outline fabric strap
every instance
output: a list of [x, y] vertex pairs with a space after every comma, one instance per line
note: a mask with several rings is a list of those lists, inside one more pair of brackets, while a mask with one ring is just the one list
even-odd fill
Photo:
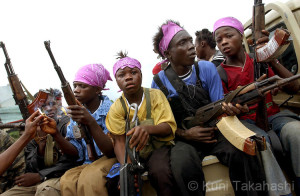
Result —
[[46, 167], [52, 166], [53, 164], [53, 150], [54, 146], [53, 137], [49, 134], [47, 134], [46, 145], [45, 149], [44, 162]]

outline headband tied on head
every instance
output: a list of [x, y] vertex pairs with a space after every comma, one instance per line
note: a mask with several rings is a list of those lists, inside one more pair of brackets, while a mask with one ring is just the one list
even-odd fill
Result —
[[82, 82], [89, 85], [99, 87], [103, 88], [101, 89], [104, 90], [110, 90], [108, 89], [104, 89], [105, 83], [106, 85], [107, 80], [112, 80], [110, 76], [110, 74], [108, 70], [106, 70], [102, 64], [89, 64], [80, 68], [75, 75], [74, 83], [75, 82]]
[[237, 19], [233, 17], [225, 17], [223, 18], [222, 18], [216, 21], [213, 27], [213, 32], [215, 35], [215, 31], [220, 28], [223, 27], [227, 26], [230, 27], [234, 28], [240, 32], [242, 36], [244, 33], [244, 28], [242, 23]]
[[116, 62], [113, 67], [113, 73], [115, 77], [116, 72], [120, 69], [125, 69], [123, 68], [128, 67], [132, 68], [136, 67], [141, 70], [141, 65], [139, 61], [133, 58], [127, 57], [125, 57], [121, 59]]
[[168, 49], [169, 44], [173, 37], [180, 31], [185, 30], [179, 26], [178, 25], [174, 23], [169, 21], [168, 23], [162, 26], [163, 36], [159, 44], [159, 49], [162, 55], [165, 56], [164, 52]]

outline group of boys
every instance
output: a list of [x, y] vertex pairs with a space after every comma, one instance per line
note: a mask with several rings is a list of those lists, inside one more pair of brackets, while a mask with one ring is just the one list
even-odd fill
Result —
[[[267, 183], [281, 183], [286, 181], [281, 171], [267, 171], [279, 167], [270, 149], [262, 153], [263, 161], [263, 166], [257, 156], [248, 155], [234, 147], [215, 127], [206, 127], [196, 126], [189, 129], [183, 129], [182, 122], [186, 117], [193, 116], [198, 108], [223, 98], [224, 94], [242, 85], [248, 84], [254, 80], [252, 59], [242, 49], [243, 26], [236, 18], [228, 17], [219, 20], [215, 23], [211, 43], [214, 39], [218, 47], [224, 56], [220, 66], [224, 68], [228, 81], [222, 81], [217, 70], [216, 65], [208, 61], [199, 61], [195, 63], [196, 52], [192, 37], [177, 23], [173, 21], [168, 21], [161, 26], [153, 39], [154, 50], [163, 58], [168, 66], [157, 74], [154, 78], [150, 89], [141, 87], [142, 79], [141, 65], [139, 61], [121, 53], [118, 61], [114, 64], [113, 74], [119, 87], [123, 92], [122, 96], [112, 104], [107, 96], [102, 95], [107, 80], [111, 80], [109, 72], [100, 64], [91, 64], [81, 67], [77, 72], [73, 83], [75, 97], [82, 105], [71, 106], [67, 107], [70, 120], [69, 125], [59, 126], [61, 118], [53, 119], [57, 115], [48, 105], [53, 106], [57, 103], [54, 99], [50, 100], [44, 110], [49, 116], [42, 116], [36, 111], [26, 122], [25, 135], [29, 132], [35, 137], [25, 148], [27, 172], [14, 180], [15, 186], [1, 195], [13, 195], [15, 190], [21, 192], [25, 195], [25, 191], [30, 195], [61, 195], [108, 195], [108, 192], [119, 194], [118, 185], [109, 187], [114, 191], [106, 190], [105, 185], [111, 168], [120, 168], [116, 162], [123, 164], [125, 159], [126, 137], [130, 137], [128, 145], [130, 151], [134, 147], [140, 153], [141, 161], [149, 172], [149, 178], [158, 195], [205, 195], [205, 180], [201, 164], [204, 156], [211, 154], [217, 156], [220, 162], [229, 167], [229, 175], [236, 195], [290, 195], [291, 191], [288, 186], [283, 190], [271, 192], [263, 187]], [[267, 94], [268, 100], [271, 105], [268, 109], [269, 121], [281, 139], [285, 150], [290, 153], [296, 178], [295, 183], [299, 187], [299, 134], [299, 116], [290, 112], [280, 112], [272, 101], [271, 94]], [[222, 103], [222, 108], [227, 115], [237, 115], [243, 120], [243, 124], [255, 132], [269, 138], [267, 134], [255, 126], [255, 110], [257, 106], [237, 105]], [[270, 62], [268, 78], [275, 73], [283, 77], [291, 76], [278, 61]], [[134, 110], [130, 106], [134, 103], [138, 104], [137, 113], [140, 124], [125, 132], [126, 121], [133, 119]], [[217, 51], [211, 51], [210, 55], [198, 56], [207, 60], [222, 59]], [[294, 82], [283, 89], [295, 94], [299, 88], [298, 82]], [[93, 139], [90, 143], [79, 129], [86, 125]], [[197, 182], [197, 189], [189, 189], [189, 182]], [[196, 48], [204, 47], [205, 43], [196, 41]], [[90, 158], [91, 148], [96, 159]], [[18, 141], [7, 150], [17, 145]], [[0, 159], [7, 154], [2, 153]], [[119, 179], [118, 175], [112, 177]], [[202, 33], [208, 33], [205, 29]], [[217, 58], [212, 57], [217, 54]]]

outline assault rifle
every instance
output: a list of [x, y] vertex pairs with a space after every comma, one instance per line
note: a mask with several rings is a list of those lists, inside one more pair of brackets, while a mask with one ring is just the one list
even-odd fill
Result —
[[[262, 0], [254, 0], [253, 12], [252, 23], [252, 37], [254, 46], [254, 50], [256, 50], [256, 41], [263, 36], [261, 31], [265, 29], [265, 26], [264, 5], [262, 2]], [[257, 55], [255, 51], [254, 53], [254, 80], [256, 80], [260, 77], [261, 77], [263, 73], [266, 73], [267, 75], [268, 67], [265, 63], [261, 63], [257, 62]]]
[[[139, 160], [139, 155], [137, 151], [136, 153], [135, 147], [132, 149], [129, 148], [129, 141], [131, 137], [126, 136], [125, 149], [125, 154], [124, 163], [121, 167], [120, 172], [120, 196], [135, 196], [139, 195], [140, 196], [142, 195], [141, 190], [142, 192], [142, 181], [141, 176], [144, 169]], [[131, 122], [137, 127], [139, 123], [137, 114], [138, 110], [138, 106], [136, 103], [132, 103], [134, 104], [131, 104], [128, 110], [126, 122], [126, 126], [125, 135], [130, 129], [130, 121], [129, 119], [130, 109], [132, 106], [135, 110], [135, 112]], [[139, 193], [137, 193], [135, 185], [135, 176], [137, 176], [137, 180], [139, 188]], [[128, 154], [132, 163], [128, 163], [127, 158], [128, 160]]]
[[[257, 46], [256, 43], [257, 40], [262, 37], [262, 32], [265, 28], [265, 18], [264, 5], [261, 0], [254, 0], [253, 14], [252, 21], [252, 34], [254, 50], [254, 79], [255, 81], [259, 78], [264, 74], [268, 75], [268, 66], [265, 62], [275, 59], [284, 52], [287, 47], [289, 43], [288, 39], [290, 35], [286, 30], [280, 29], [276, 29], [273, 37], [269, 41], [266, 45], [262, 46]], [[263, 98], [258, 104], [258, 109], [256, 121], [257, 126], [261, 128], [266, 131], [269, 131], [266, 109], [265, 101]]]
[[24, 129], [25, 127], [25, 123], [23, 122], [19, 122], [21, 123], [0, 123], [0, 129], [13, 128], [19, 128]]
[[[79, 103], [76, 99], [68, 81], [65, 78], [63, 73], [61, 69], [57, 64], [50, 47], [50, 41], [45, 41], [44, 44], [46, 48], [53, 63], [55, 69], [60, 79], [61, 83], [61, 87], [66, 101], [68, 105], [79, 105]], [[92, 161], [96, 160], [97, 155], [95, 149], [93, 139], [86, 125], [78, 124], [78, 127], [80, 131], [81, 136], [85, 141], [86, 142], [89, 159]]]
[[24, 92], [18, 77], [15, 73], [13, 68], [4, 43], [1, 40], [0, 45], [0, 46], [3, 50], [6, 60], [5, 64], [5, 68], [7, 72], [8, 78], [12, 92], [13, 92], [13, 97], [15, 101], [16, 105], [18, 105], [21, 113], [24, 120], [25, 121], [30, 115], [29, 110], [28, 112], [27, 106], [29, 105], [27, 97]]
[[300, 78], [300, 74], [299, 74], [283, 79], [276, 75], [270, 78], [257, 82], [252, 83], [235, 90], [225, 95], [225, 98], [209, 104], [200, 108], [196, 110], [195, 116], [184, 119], [183, 123], [183, 127], [188, 129], [195, 126], [215, 126], [216, 122], [215, 118], [216, 119], [221, 117], [225, 113], [222, 109], [222, 102], [231, 103], [234, 105], [237, 104], [254, 104], [259, 102], [263, 98], [265, 93], [275, 88], [281, 87], [287, 84], [292, 81]]

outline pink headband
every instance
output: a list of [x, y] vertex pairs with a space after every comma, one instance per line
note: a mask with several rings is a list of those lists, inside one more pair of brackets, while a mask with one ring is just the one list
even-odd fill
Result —
[[179, 26], [178, 25], [174, 23], [169, 21], [167, 24], [162, 26], [163, 35], [164, 35], [159, 44], [159, 49], [162, 55], [165, 56], [164, 53], [168, 48], [170, 42], [175, 35], [180, 31], [185, 30]]
[[230, 27], [234, 28], [239, 31], [243, 36], [244, 32], [244, 28], [242, 23], [237, 19], [233, 17], [226, 17], [222, 18], [216, 21], [213, 27], [213, 33], [215, 33], [215, 32], [218, 28], [227, 26]]
[[132, 68], [136, 67], [141, 70], [141, 65], [139, 61], [133, 58], [128, 57], [124, 57], [126, 58], [123, 58], [119, 60], [114, 64], [113, 69], [113, 73], [115, 77], [116, 72], [120, 69], [125, 69], [123, 68], [128, 67]]
[[104, 90], [108, 90], [109, 89], [104, 89], [105, 83], [106, 85], [107, 80], [112, 80], [110, 76], [110, 74], [108, 70], [106, 70], [102, 64], [88, 64], [90, 65], [86, 65], [80, 68], [75, 75], [75, 77], [74, 81], [81, 82], [82, 82], [89, 85], [94, 86], [100, 87]]

